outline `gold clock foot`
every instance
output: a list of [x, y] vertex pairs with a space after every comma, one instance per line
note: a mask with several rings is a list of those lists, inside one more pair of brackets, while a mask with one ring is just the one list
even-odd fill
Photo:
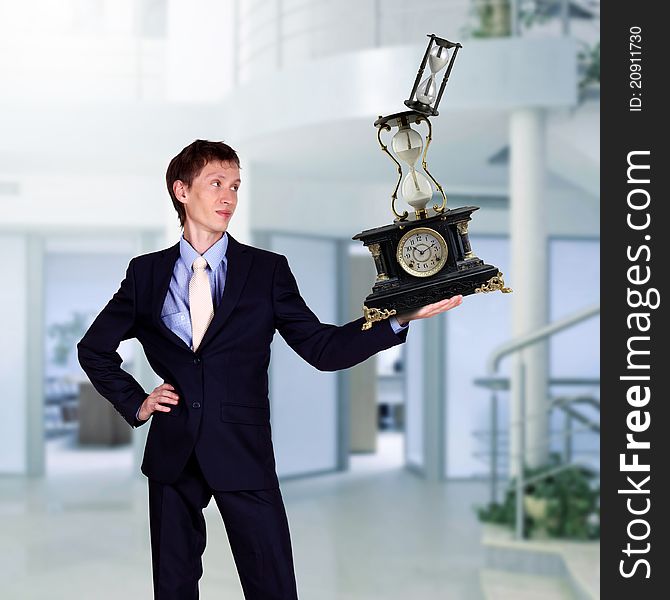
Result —
[[484, 293], [491, 292], [499, 290], [503, 293], [511, 293], [513, 290], [505, 285], [502, 272], [498, 271], [497, 275], [493, 277], [480, 287], [477, 288], [473, 291], [476, 293]]
[[362, 326], [362, 330], [367, 330], [371, 328], [373, 322], [382, 320], [396, 314], [396, 309], [387, 309], [369, 308], [363, 305], [363, 309], [364, 313], [365, 321]]

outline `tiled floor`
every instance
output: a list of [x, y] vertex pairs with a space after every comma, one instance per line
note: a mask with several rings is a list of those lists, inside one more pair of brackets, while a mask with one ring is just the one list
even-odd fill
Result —
[[[439, 600], [481, 600], [479, 569], [482, 563], [480, 530], [471, 505], [486, 500], [485, 484], [469, 482], [429, 484], [401, 467], [402, 439], [396, 434], [382, 434], [377, 455], [352, 456], [350, 472], [280, 482], [290, 524], [300, 599], [309, 600]], [[146, 479], [132, 470], [129, 450], [77, 452], [74, 462], [71, 449], [62, 441], [51, 444], [48, 477], [43, 479], [0, 478], [0, 598], [8, 600], [113, 599], [148, 599], [152, 598]], [[208, 540], [200, 589], [202, 600], [243, 598], [224, 527], [214, 501], [205, 510]]]

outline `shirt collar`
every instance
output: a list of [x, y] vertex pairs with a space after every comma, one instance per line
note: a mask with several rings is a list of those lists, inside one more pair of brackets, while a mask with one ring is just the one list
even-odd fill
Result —
[[[223, 236], [202, 255], [206, 260], [212, 271], [216, 270], [219, 265], [225, 256], [228, 244], [228, 236], [226, 231]], [[182, 232], [179, 243], [180, 256], [189, 271], [191, 271], [194, 260], [201, 256], [184, 237]]]

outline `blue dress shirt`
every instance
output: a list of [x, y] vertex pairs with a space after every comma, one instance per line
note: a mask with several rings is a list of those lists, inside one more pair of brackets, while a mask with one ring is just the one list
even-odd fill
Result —
[[[161, 312], [161, 317], [166, 326], [180, 337], [190, 348], [192, 343], [192, 328], [189, 303], [189, 282], [193, 273], [192, 268], [193, 263], [200, 255], [182, 235], [179, 242], [180, 248], [180, 255], [175, 263], [168, 291]], [[214, 311], [220, 302], [224, 291], [227, 269], [227, 262], [226, 253], [228, 242], [228, 237], [225, 231], [222, 237], [202, 254], [207, 262], [206, 272], [209, 276]]]
[[[161, 317], [166, 326], [182, 339], [190, 348], [192, 341], [192, 329], [189, 304], [189, 283], [192, 273], [192, 264], [200, 255], [184, 237], [182, 232], [179, 242], [180, 256], [175, 263], [168, 291], [161, 312]], [[226, 252], [228, 244], [227, 231], [224, 235], [201, 255], [208, 261], [206, 269], [209, 276], [212, 293], [213, 306], [215, 310], [221, 300], [225, 286], [227, 269], [227, 263]], [[400, 325], [394, 315], [389, 320], [393, 329], [396, 334], [407, 328], [410, 324]], [[139, 420], [139, 408], [136, 415]]]

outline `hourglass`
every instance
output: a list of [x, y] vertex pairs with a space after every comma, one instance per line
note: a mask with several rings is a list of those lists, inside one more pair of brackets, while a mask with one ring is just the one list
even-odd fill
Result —
[[420, 155], [423, 148], [423, 141], [419, 133], [412, 129], [407, 125], [402, 125], [392, 139], [392, 147], [396, 155], [409, 166], [409, 170], [402, 183], [402, 194], [405, 201], [417, 211], [425, 211], [425, 206], [432, 197], [433, 190], [427, 177], [416, 171], [415, 164]]
[[[414, 209], [416, 218], [423, 218], [427, 217], [426, 206], [431, 199], [434, 189], [431, 181], [442, 196], [442, 204], [432, 206], [436, 212], [443, 212], [446, 206], [446, 196], [442, 187], [428, 171], [426, 161], [426, 154], [432, 138], [432, 127], [428, 118], [423, 114], [413, 111], [406, 111], [383, 117], [379, 117], [375, 124], [378, 129], [378, 138], [381, 148], [397, 164], [398, 178], [392, 197], [392, 209], [398, 220], [403, 220], [407, 218], [408, 212], [399, 213], [395, 207], [398, 190], [401, 189], [403, 199]], [[399, 130], [392, 136], [391, 145], [394, 155], [390, 153], [387, 146], [383, 142], [381, 136], [382, 131], [388, 131], [397, 126]], [[425, 122], [428, 127], [425, 147], [421, 134], [410, 126], [418, 123]], [[425, 174], [417, 170], [416, 163], [420, 156], [422, 157], [422, 167]], [[402, 166], [395, 156], [407, 165], [409, 169], [404, 178]]]
[[[412, 109], [424, 114], [438, 116], [437, 108], [439, 104], [458, 51], [462, 47], [460, 43], [454, 43], [429, 33], [430, 40], [415, 80], [409, 99], [405, 101], [405, 105]], [[445, 68], [445, 73], [438, 92], [436, 80], [437, 76]], [[428, 63], [431, 73], [427, 78], [420, 81], [427, 63]]]

